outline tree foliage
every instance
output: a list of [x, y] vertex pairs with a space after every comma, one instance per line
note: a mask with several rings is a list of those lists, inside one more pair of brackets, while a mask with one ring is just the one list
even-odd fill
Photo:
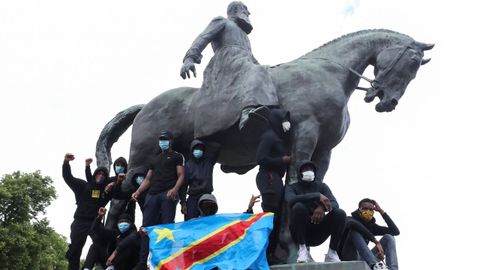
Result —
[[57, 233], [50, 227], [47, 219], [41, 219], [41, 215], [45, 214], [46, 209], [57, 196], [50, 177], [43, 176], [38, 171], [33, 173], [25, 173], [17, 172], [8, 175], [4, 175], [0, 180], [0, 269], [21, 269], [44, 270], [54, 270], [67, 269], [67, 262], [64, 256], [67, 249], [67, 243], [65, 238]]

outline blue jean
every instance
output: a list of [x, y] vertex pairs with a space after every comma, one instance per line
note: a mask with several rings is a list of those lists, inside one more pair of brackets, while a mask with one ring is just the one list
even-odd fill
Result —
[[[351, 239], [352, 243], [355, 247], [358, 253], [358, 259], [366, 261], [369, 266], [373, 265], [379, 261], [375, 254], [375, 248], [370, 250], [368, 247], [368, 245], [362, 235], [355, 231], [351, 231]], [[384, 250], [386, 259], [386, 264], [390, 270], [398, 270], [398, 264], [395, 239], [392, 235], [386, 234], [379, 240]]]
[[[178, 200], [172, 200], [167, 198], [167, 191], [155, 194], [149, 194], [146, 195], [143, 212], [143, 227], [146, 227], [161, 224], [174, 223], [177, 203], [178, 203]], [[139, 263], [145, 266], [147, 261], [149, 250], [149, 242], [148, 237], [142, 235], [140, 250], [140, 254]]]

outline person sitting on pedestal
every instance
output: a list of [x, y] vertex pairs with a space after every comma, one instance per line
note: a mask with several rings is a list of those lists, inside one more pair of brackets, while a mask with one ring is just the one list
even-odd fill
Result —
[[340, 261], [337, 252], [345, 224], [346, 214], [339, 206], [329, 187], [320, 180], [315, 178], [316, 167], [314, 163], [309, 161], [301, 163], [298, 169], [299, 181], [287, 186], [285, 192], [285, 198], [290, 208], [290, 232], [295, 243], [299, 246], [297, 262], [302, 263], [313, 261], [310, 255], [308, 247], [321, 245], [330, 236], [330, 240], [328, 252], [325, 257], [325, 262], [336, 262]]
[[[380, 206], [375, 200], [364, 198], [359, 203], [359, 208], [352, 213], [352, 217], [347, 217], [347, 223], [343, 238], [340, 257], [344, 260], [364, 260], [372, 269], [377, 270], [387, 269], [394, 270], [398, 270], [398, 263], [396, 251], [396, 246], [394, 237], [400, 234], [399, 230], [393, 221], [385, 211]], [[377, 225], [374, 215], [375, 210], [379, 212], [386, 223], [388, 227]], [[375, 242], [375, 246], [371, 251], [368, 246], [369, 241]], [[383, 237], [378, 241], [374, 235], [382, 235]], [[386, 265], [382, 262], [386, 256]]]

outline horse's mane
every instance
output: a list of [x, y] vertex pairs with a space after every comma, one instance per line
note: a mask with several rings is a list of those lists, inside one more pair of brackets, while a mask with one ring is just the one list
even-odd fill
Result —
[[410, 36], [394, 31], [386, 29], [369, 29], [365, 30], [361, 30], [359, 31], [346, 34], [332, 40], [324, 44], [308, 53], [306, 54], [308, 54], [315, 51], [323, 49], [327, 47], [335, 44], [346, 39], [352, 38], [361, 35], [363, 35], [371, 33], [384, 33], [393, 34], [401, 36], [405, 38], [412, 39]]
[[[316, 52], [325, 50], [339, 43], [344, 41], [361, 35], [382, 33], [391, 34], [392, 34], [408, 39], [412, 40], [413, 38], [405, 34], [390, 30], [386, 29], [369, 29], [365, 30], [361, 30], [359, 31], [346, 34], [327, 42], [320, 46], [305, 54], [298, 58], [302, 58], [306, 56]], [[281, 63], [274, 66], [271, 67], [273, 68], [281, 65], [284, 63]]]

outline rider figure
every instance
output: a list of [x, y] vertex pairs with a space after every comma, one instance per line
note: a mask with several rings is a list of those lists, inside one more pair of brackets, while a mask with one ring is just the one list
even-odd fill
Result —
[[[214, 18], [203, 32], [197, 37], [184, 57], [180, 75], [184, 78], [190, 78], [190, 70], [196, 77], [195, 63], [200, 64], [202, 57], [201, 53], [210, 42], [215, 53], [204, 72], [204, 81], [199, 94], [194, 96], [192, 109], [195, 121], [195, 137], [199, 138], [204, 137], [231, 126], [238, 120], [238, 114], [241, 110], [239, 125], [240, 130], [247, 129], [255, 129], [260, 124], [264, 125], [267, 123], [268, 107], [278, 105], [278, 98], [270, 74], [265, 66], [261, 66], [253, 56], [248, 35], [253, 28], [249, 19], [250, 13], [245, 4], [239, 1], [231, 2], [227, 9], [228, 18], [220, 17]], [[216, 121], [205, 121], [205, 119], [216, 119]]]

